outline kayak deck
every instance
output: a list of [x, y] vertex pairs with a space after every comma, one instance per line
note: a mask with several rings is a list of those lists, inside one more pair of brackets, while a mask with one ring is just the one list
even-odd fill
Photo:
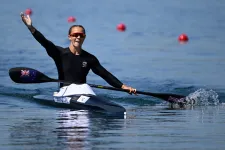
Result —
[[59, 99], [55, 99], [55, 97], [50, 95], [38, 95], [34, 96], [34, 100], [35, 99], [42, 103], [59, 107], [68, 108], [79, 110], [91, 110], [105, 112], [115, 114], [126, 114], [126, 110], [124, 107], [117, 104], [108, 100], [102, 98], [94, 95], [75, 95], [68, 97], [65, 99], [59, 97]]

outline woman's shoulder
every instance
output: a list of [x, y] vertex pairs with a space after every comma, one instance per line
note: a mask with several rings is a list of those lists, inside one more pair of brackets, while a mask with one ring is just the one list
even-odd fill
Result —
[[70, 52], [69, 47], [66, 47], [56, 46], [57, 48], [60, 52], [61, 53], [69, 53]]
[[82, 49], [82, 54], [83, 56], [96, 58], [95, 55], [91, 54], [92, 53], [88, 52], [87, 51]]

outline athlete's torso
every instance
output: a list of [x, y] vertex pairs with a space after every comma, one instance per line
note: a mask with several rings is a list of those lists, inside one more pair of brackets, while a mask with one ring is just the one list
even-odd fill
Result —
[[86, 83], [86, 78], [88, 73], [93, 65], [93, 64], [97, 63], [94, 61], [97, 61], [95, 57], [91, 54], [83, 50], [82, 49], [82, 53], [79, 55], [75, 55], [68, 49], [70, 48], [62, 48], [58, 47], [60, 53], [58, 57], [53, 57], [53, 60], [54, 58], [58, 70], [59, 76], [59, 77], [61, 80], [70, 81], [77, 84]]

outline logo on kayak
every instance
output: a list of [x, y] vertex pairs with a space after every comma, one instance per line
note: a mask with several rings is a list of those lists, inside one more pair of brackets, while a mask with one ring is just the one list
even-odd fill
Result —
[[28, 70], [21, 70], [21, 77], [29, 76], [30, 75], [30, 71]]
[[71, 97], [60, 97], [54, 96], [54, 101], [58, 103], [63, 103], [70, 104]]
[[82, 95], [77, 99], [77, 102], [84, 103], [86, 103], [90, 97]]
[[87, 67], [87, 62], [82, 62], [82, 67]]

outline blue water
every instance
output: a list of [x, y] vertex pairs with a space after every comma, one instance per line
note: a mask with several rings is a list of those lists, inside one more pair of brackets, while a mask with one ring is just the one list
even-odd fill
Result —
[[[147, 0], [137, 1], [133, 0], [127, 1], [100, 0], [94, 1], [80, 1], [72, 0], [62, 1], [44, 0], [34, 1], [22, 0], [18, 1], [8, 0], [2, 0], [0, 7], [0, 28], [1, 32], [0, 45], [0, 127], [1, 134], [0, 143], [1, 149], [111, 149], [210, 149], [225, 149], [225, 133], [224, 129], [225, 115], [225, 67], [225, 52], [223, 48], [225, 44], [225, 4], [223, 0], [212, 1], [208, 0], [200, 1], [191, 0], [187, 1]], [[101, 64], [117, 77], [124, 83], [144, 91], [173, 93], [187, 95], [197, 100], [197, 104], [184, 109], [178, 108], [171, 108], [169, 104], [159, 99], [148, 96], [140, 95], [136, 96], [125, 93], [98, 89], [93, 89], [96, 93], [127, 108], [126, 119], [108, 117], [89, 111], [80, 110], [75, 111], [64, 108], [58, 108], [38, 103], [32, 97], [39, 94], [52, 94], [57, 88], [57, 83], [33, 84], [22, 85], [14, 83], [8, 76], [8, 70], [13, 67], [19, 67], [23, 66], [36, 69], [53, 78], [57, 77], [56, 68], [52, 59], [48, 57], [44, 49], [32, 36], [22, 22], [19, 13], [30, 7], [33, 11], [32, 17], [33, 25], [55, 44], [65, 47], [69, 45], [67, 34], [69, 28], [72, 24], [67, 22], [68, 16], [76, 16], [76, 24], [81, 24], [86, 28], [87, 36], [83, 48], [92, 53], [100, 60]], [[108, 85], [103, 79], [90, 72], [87, 83]], [[182, 45], [176, 40], [181, 33], [186, 33], [189, 37], [188, 43]], [[117, 32], [116, 25], [123, 22], [127, 27], [126, 32]]]

